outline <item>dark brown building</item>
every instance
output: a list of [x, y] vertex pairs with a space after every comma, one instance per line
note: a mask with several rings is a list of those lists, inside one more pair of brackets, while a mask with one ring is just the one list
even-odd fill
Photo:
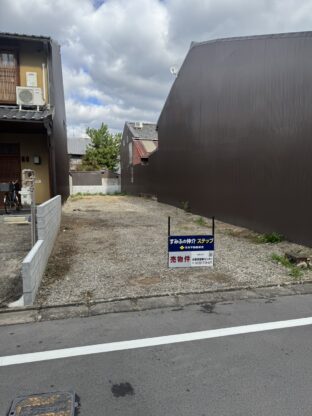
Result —
[[148, 166], [150, 157], [157, 151], [158, 145], [158, 137], [155, 123], [137, 122], [126, 122], [124, 127], [121, 144], [121, 155], [120, 159], [121, 171], [121, 191], [131, 193], [145, 193], [144, 190], [149, 187], [149, 179], [148, 175], [150, 171], [143, 168]]
[[[61, 194], [64, 200], [69, 193], [66, 122], [60, 49], [58, 44], [49, 38], [45, 37], [0, 33], [0, 183], [20, 179], [22, 169], [33, 169], [36, 173], [36, 202], [40, 203], [57, 194]], [[0, 195], [0, 200], [4, 199]]]
[[186, 200], [193, 212], [208, 216], [214, 215], [218, 219], [250, 228], [260, 232], [279, 232], [291, 240], [312, 245], [312, 193], [311, 189], [312, 179], [312, 119], [311, 115], [312, 101], [312, 32], [295, 33], [225, 39], [199, 43], [193, 43], [172, 87], [158, 121], [159, 150], [149, 159], [149, 165], [133, 175], [138, 185], [134, 192], [156, 193], [159, 200], [179, 206]]

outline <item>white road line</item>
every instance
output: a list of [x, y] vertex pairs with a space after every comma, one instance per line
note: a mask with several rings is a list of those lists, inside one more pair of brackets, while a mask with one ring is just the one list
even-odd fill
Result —
[[100, 344], [78, 347], [23, 354], [6, 356], [0, 357], [0, 367], [21, 364], [59, 359], [103, 353], [108, 352], [142, 348], [178, 343], [224, 337], [234, 335], [253, 333], [293, 327], [307, 326], [312, 324], [312, 317], [305, 318], [256, 324], [195, 332], [149, 338]]

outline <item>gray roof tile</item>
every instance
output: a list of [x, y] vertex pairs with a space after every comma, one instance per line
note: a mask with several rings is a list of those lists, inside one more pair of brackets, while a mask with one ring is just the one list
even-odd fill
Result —
[[68, 154], [75, 155], [83, 155], [86, 153], [86, 149], [89, 144], [91, 144], [91, 139], [89, 138], [68, 138]]
[[51, 38], [47, 36], [35, 35], [26, 34], [14, 33], [4, 32], [0, 32], [0, 37], [18, 38], [34, 40], [47, 40], [47, 41], [51, 40]]
[[149, 140], [158, 140], [158, 134], [156, 130], [156, 123], [142, 123], [144, 127], [140, 128], [136, 128], [134, 122], [126, 122], [127, 125], [134, 138]]
[[34, 122], [34, 121], [38, 122], [43, 121], [49, 118], [53, 118], [54, 113], [53, 109], [47, 109], [36, 111], [38, 110], [21, 110], [17, 107], [12, 107], [0, 106], [0, 121], [21, 121]]

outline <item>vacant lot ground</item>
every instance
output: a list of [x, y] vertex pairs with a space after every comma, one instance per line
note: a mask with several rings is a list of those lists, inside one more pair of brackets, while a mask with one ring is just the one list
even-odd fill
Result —
[[21, 264], [23, 259], [31, 248], [30, 235], [30, 224], [9, 224], [4, 222], [4, 217], [0, 217], [0, 296], [0, 307], [4, 307], [10, 302], [18, 299], [22, 294]]
[[312, 270], [301, 272], [299, 276], [291, 276], [288, 269], [272, 260], [272, 253], [280, 255], [287, 251], [305, 248], [286, 242], [275, 244], [260, 244], [256, 242], [256, 235], [247, 230], [216, 221], [216, 247], [215, 268], [167, 269], [167, 218], [169, 214], [172, 219], [172, 234], [210, 234], [210, 220], [187, 213], [183, 210], [148, 199], [124, 196], [90, 196], [73, 198], [64, 205], [61, 229], [37, 298], [38, 304], [57, 304], [98, 299], [106, 299], [177, 293], [182, 292], [198, 292], [234, 286], [276, 284], [312, 278]]

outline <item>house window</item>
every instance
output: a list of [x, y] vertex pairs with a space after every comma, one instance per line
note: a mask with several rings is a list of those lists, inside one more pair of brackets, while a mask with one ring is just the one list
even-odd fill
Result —
[[18, 84], [18, 68], [16, 54], [12, 51], [8, 51], [0, 50], [0, 103], [15, 104], [16, 102], [16, 87]]

